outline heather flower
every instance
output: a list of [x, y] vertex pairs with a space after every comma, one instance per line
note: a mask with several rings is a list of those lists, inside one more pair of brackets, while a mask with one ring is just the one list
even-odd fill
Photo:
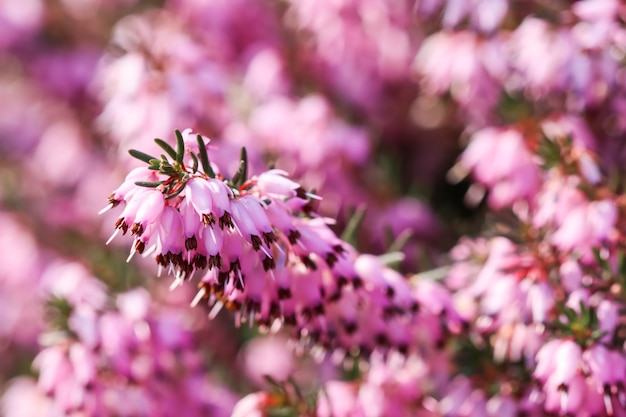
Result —
[[475, 133], [472, 137], [469, 145], [461, 157], [461, 164], [473, 173], [477, 181], [485, 185], [490, 191], [488, 199], [491, 206], [496, 209], [511, 206], [517, 201], [531, 199], [539, 189], [539, 168], [525, 143], [521, 132], [513, 128], [485, 128]]
[[258, 385], [264, 385], [267, 383], [266, 378], [269, 376], [272, 380], [284, 382], [295, 373], [297, 364], [292, 352], [288, 347], [286, 339], [278, 336], [268, 336], [270, 337], [257, 338], [250, 341], [245, 347], [242, 353], [241, 360], [242, 364], [245, 368], [246, 374], [251, 381]]
[[[227, 415], [233, 403], [228, 392], [223, 390], [218, 401], [217, 396], [207, 395], [207, 390], [220, 390], [212, 387], [197, 350], [196, 338], [188, 326], [190, 317], [171, 307], [157, 307], [149, 293], [142, 288], [117, 295], [114, 306], [91, 305], [85, 300], [71, 306], [67, 326], [68, 332], [52, 332], [43, 340], [46, 344], [32, 363], [38, 374], [37, 389], [51, 398], [52, 406], [64, 415], [178, 415], [181, 411], [186, 415], [204, 415], [207, 411], [214, 415]], [[86, 284], [96, 279], [91, 277], [86, 279]]]
[[12, 380], [8, 385], [1, 399], [0, 405], [3, 415], [13, 415], [17, 417], [60, 417], [64, 415], [62, 411], [57, 408], [53, 400], [38, 389], [36, 381], [29, 377], [23, 376]]
[[359, 396], [359, 401], [364, 410], [366, 416], [401, 416], [410, 412], [415, 413], [420, 407], [418, 405], [425, 395], [427, 386], [424, 382], [429, 376], [429, 366], [421, 357], [411, 356], [404, 358], [398, 355], [393, 355], [385, 361], [378, 357], [373, 357], [371, 361], [371, 367], [367, 374], [367, 378], [364, 384], [360, 387]]
[[324, 388], [326, 395], [323, 394], [319, 395], [317, 407], [317, 417], [364, 417], [367, 415], [363, 407], [358, 403], [357, 391], [358, 387], [351, 383], [338, 381], [331, 381], [325, 384]]
[[72, 306], [88, 305], [92, 308], [99, 309], [103, 307], [106, 301], [106, 287], [102, 282], [95, 280], [86, 267], [78, 262], [64, 261], [59, 260], [51, 263], [47, 266], [41, 277], [42, 286], [45, 291], [53, 297], [66, 300]]
[[248, 64], [242, 83], [247, 90], [259, 100], [264, 101], [270, 100], [273, 97], [287, 95], [289, 90], [290, 82], [286, 72], [286, 64], [279, 52], [274, 48], [268, 47], [255, 53]]
[[425, 39], [413, 61], [413, 68], [420, 78], [425, 90], [431, 94], [441, 94], [447, 92], [472, 115], [480, 120], [484, 118], [485, 113], [496, 104], [500, 91], [500, 87], [497, 81], [504, 71], [501, 61], [501, 40], [496, 37], [489, 39], [481, 39], [476, 33], [467, 31], [457, 32], [438, 32]]
[[611, 242], [616, 238], [615, 226], [618, 220], [618, 211], [615, 200], [608, 198], [592, 201], [578, 188], [579, 182], [576, 177], [564, 177], [556, 173], [551, 173], [548, 177], [542, 191], [538, 194], [538, 208], [533, 219], [534, 226], [538, 228], [548, 228], [550, 242], [563, 251], [570, 251], [574, 250], [581, 255], [588, 254], [590, 250], [604, 243]]
[[230, 117], [229, 111], [224, 105], [228, 77], [223, 67], [218, 65], [219, 59], [209, 51], [191, 34], [184, 30], [183, 24], [173, 13], [162, 10], [139, 15], [131, 15], [121, 20], [114, 29], [112, 42], [126, 53], [116, 57], [108, 56], [103, 60], [95, 81], [105, 106], [97, 121], [101, 129], [106, 131], [117, 141], [126, 145], [142, 144], [137, 140], [145, 135], [162, 136], [173, 130], [174, 120], [192, 125], [202, 122], [213, 126], [222, 127]]
[[464, 242], [454, 249], [456, 262], [445, 281], [455, 292], [451, 295], [456, 313], [469, 324], [471, 329], [489, 338], [489, 343], [493, 350], [493, 359], [498, 362], [513, 361], [522, 361], [528, 364], [533, 364], [535, 355], [546, 339], [545, 327], [554, 320], [558, 294], [549, 278], [550, 272], [543, 258], [534, 253], [517, 253], [518, 249], [510, 240], [500, 237], [488, 241], [489, 246], [485, 247], [486, 242], [475, 242], [473, 247]]
[[231, 415], [231, 417], [264, 417], [268, 414], [264, 411], [266, 407], [271, 401], [268, 394], [264, 392], [250, 394], [240, 400], [235, 406]]
[[579, 202], [571, 202], [570, 206], [552, 239], [554, 244], [563, 250], [576, 249], [583, 251], [587, 248], [594, 246], [606, 240], [611, 238], [611, 233], [616, 222], [617, 218], [617, 209], [614, 202], [610, 200], [604, 200], [590, 203], [585, 207], [585, 202], [579, 200]]
[[[517, 79], [511, 77], [513, 82], [508, 86], [523, 89], [534, 98], [541, 99], [554, 92], [563, 92], [568, 96], [565, 104], [568, 108], [579, 109], [602, 102], [607, 96], [615, 81], [611, 74], [616, 70], [618, 63], [609, 51], [613, 47], [621, 48], [619, 39], [623, 37], [623, 30], [616, 21], [617, 5], [606, 2], [590, 1], [575, 5], [570, 11], [580, 19], [569, 27], [564, 18], [558, 25], [550, 24], [547, 20], [534, 17], [525, 17], [513, 33], [509, 44], [510, 48], [511, 64], [522, 76]], [[546, 51], [541, 55], [547, 58], [540, 63], [536, 62], [537, 51]]]
[[192, 29], [206, 46], [222, 59], [221, 66], [227, 66], [240, 61], [246, 61], [256, 52], [265, 47], [279, 49], [280, 35], [280, 23], [272, 7], [262, 2], [249, 2], [245, 0], [217, 0], [208, 2], [203, 0], [169, 0], [168, 9], [176, 16], [182, 19], [186, 28]]
[[[261, 142], [266, 149], [284, 156], [293, 155], [298, 163], [310, 168], [323, 167], [328, 168], [332, 160], [341, 160], [355, 164], [362, 164], [369, 155], [369, 148], [368, 137], [363, 129], [348, 124], [336, 116], [328, 100], [319, 95], [309, 95], [298, 101], [288, 99], [283, 97], [277, 98], [255, 108], [250, 117], [248, 125], [254, 139]], [[298, 141], [294, 141], [294, 134], [297, 130]]]
[[[511, 49], [511, 63], [521, 76], [520, 82], [533, 96], [542, 97], [552, 90], [561, 88], [565, 85], [567, 72], [566, 67], [571, 49], [571, 41], [565, 30], [558, 30], [552, 31], [549, 23], [545, 20], [533, 17], [526, 17], [513, 33], [509, 44]], [[536, 58], [538, 54], [546, 58], [538, 61]]]
[[544, 409], [550, 412], [571, 413], [575, 415], [588, 415], [602, 413], [613, 415], [617, 412], [623, 412], [623, 406], [620, 399], [623, 394], [624, 374], [626, 363], [622, 352], [612, 350], [600, 345], [595, 345], [583, 350], [576, 342], [566, 339], [554, 339], [541, 348], [537, 355], [537, 365], [533, 374], [542, 384], [542, 389], [545, 395]]
[[[268, 2], [237, 0], [168, 0], [162, 7], [112, 21], [119, 14], [100, 1], [61, 0], [42, 7], [36, 1], [21, 10], [0, 6], [1, 57], [0, 98], [11, 105], [0, 115], [2, 202], [16, 214], [1, 215], [0, 334], [9, 375], [21, 370], [13, 348], [31, 347], [41, 330], [42, 291], [50, 295], [54, 322], [34, 363], [39, 383], [18, 379], [3, 388], [3, 414], [64, 415], [273, 415], [390, 417], [403, 416], [626, 415], [622, 277], [626, 272], [623, 248], [623, 104], [624, 6], [617, 0], [589, 0], [573, 3], [439, 0], [407, 1], [359, 0]], [[115, 212], [113, 236], [126, 235], [131, 257], [154, 258], [158, 274], [181, 289], [161, 300], [159, 285], [113, 294], [83, 266], [91, 261], [105, 280], [121, 286], [145, 284], [133, 266], [117, 265], [117, 246], [104, 252], [93, 245], [92, 202], [114, 172], [105, 157], [110, 141], [141, 146], [130, 154], [147, 165], [132, 170], [110, 196], [105, 210]], [[259, 342], [248, 332], [239, 337], [200, 333], [194, 314], [214, 317], [223, 309], [231, 311], [236, 326], [256, 326], [280, 342], [255, 352]], [[345, 366], [352, 381], [314, 382], [301, 390], [289, 376], [300, 376], [292, 351]], [[248, 395], [232, 410], [234, 395], [214, 382], [205, 354], [224, 364], [244, 364], [219, 370], [240, 389], [242, 372], [257, 380], [267, 373], [268, 392]], [[364, 226], [345, 240], [336, 234], [346, 223], [344, 207], [370, 205]], [[410, 231], [433, 244], [409, 241], [403, 266], [433, 264], [434, 269], [407, 276], [395, 270], [399, 248]], [[32, 235], [69, 257], [85, 249], [83, 260], [54, 261], [43, 270], [40, 250]], [[144, 147], [145, 137], [166, 135], [176, 122], [211, 133], [212, 142], [188, 129], [177, 134], [175, 147], [160, 139]], [[487, 191], [487, 206], [456, 208], [456, 199], [469, 184], [468, 200], [479, 201]], [[113, 39], [96, 70], [97, 48], [112, 27]], [[427, 197], [445, 221], [439, 223], [415, 196]], [[448, 163], [462, 156], [450, 173], [460, 183], [443, 185]], [[186, 287], [198, 292], [191, 304], [207, 304], [189, 311]], [[449, 236], [469, 234], [448, 254]], [[90, 132], [95, 112], [103, 110], [95, 125], [104, 136]], [[134, 0], [114, 0], [114, 5], [134, 5]], [[91, 102], [91, 93], [101, 101], [102, 109]], [[387, 255], [361, 253], [372, 248]], [[273, 169], [257, 169], [269, 160]]]
[[472, 28], [485, 32], [492, 32], [499, 26], [506, 15], [508, 10], [508, 0], [480, 0], [468, 1], [450, 0], [444, 1], [440, 0], [418, 1], [418, 13], [425, 18], [431, 17], [439, 8], [443, 9], [443, 15], [441, 21], [444, 28], [449, 29], [456, 27], [466, 20], [467, 16]]
[[408, 30], [410, 25], [411, 6], [410, 2], [402, 1], [391, 3], [378, 0], [353, 0], [321, 4], [311, 0], [291, 2], [290, 11], [297, 29], [309, 31], [313, 37], [313, 44], [304, 51], [315, 70], [315, 75], [342, 95], [361, 108], [376, 111], [385, 100], [384, 93], [386, 87], [407, 77], [414, 48], [413, 40]]
[[[110, 197], [108, 209], [124, 203], [124, 208], [116, 224], [116, 232], [129, 233], [136, 239], [130, 254], [154, 254], [159, 267], [174, 275], [173, 288], [201, 270], [199, 291], [192, 304], [207, 300], [213, 318], [223, 306], [235, 311], [237, 325], [247, 321], [274, 328], [284, 323], [293, 326], [293, 333], [306, 344], [328, 350], [340, 348], [347, 352], [356, 348], [367, 354], [378, 349], [408, 351], [413, 343], [411, 323], [418, 304], [405, 278], [386, 267], [376, 257], [359, 254], [331, 230], [326, 219], [319, 217], [310, 209], [309, 199], [318, 197], [305, 191], [299, 184], [289, 179], [284, 171], [271, 170], [248, 179], [246, 152], [242, 151], [238, 172], [229, 180], [210, 164], [203, 139], [198, 137], [198, 155], [187, 146], [190, 132], [177, 133], [177, 151], [160, 141], [156, 141], [175, 161], [169, 162], [166, 157], [160, 161], [138, 151], [131, 151], [132, 155], [150, 164], [150, 169], [135, 169]], [[446, 307], [425, 314], [439, 315]]]

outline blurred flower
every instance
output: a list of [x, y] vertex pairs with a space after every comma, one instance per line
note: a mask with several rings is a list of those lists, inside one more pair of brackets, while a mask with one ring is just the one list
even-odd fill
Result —
[[494, 209], [498, 209], [513, 205], [515, 201], [532, 199], [539, 189], [539, 168], [524, 142], [524, 137], [517, 129], [486, 128], [477, 132], [472, 136], [470, 144], [461, 157], [461, 163], [472, 172], [478, 181], [490, 189], [489, 202]]

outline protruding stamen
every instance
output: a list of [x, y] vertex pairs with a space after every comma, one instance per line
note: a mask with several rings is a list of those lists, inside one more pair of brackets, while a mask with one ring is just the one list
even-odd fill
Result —
[[156, 243], [152, 245], [146, 250], [142, 253], [142, 257], [146, 258], [148, 256], [154, 252], [157, 248], [158, 245]]
[[195, 296], [190, 305], [192, 306], [190, 307], [195, 307], [200, 301], [201, 300], [205, 297], [206, 293], [206, 288], [202, 286]]
[[606, 412], [608, 416], [613, 416], [614, 412], [612, 402], [612, 397], [610, 391], [610, 387], [606, 384], [604, 388], [603, 400]]
[[115, 207], [116, 206], [112, 203], [109, 204], [98, 212], [98, 215], [101, 215]]
[[132, 244], [130, 253], [126, 261], [128, 264], [132, 258], [137, 251], [136, 246]]
[[568, 393], [567, 392], [567, 388], [563, 383], [562, 385], [558, 387], [558, 388], [560, 392], [560, 406], [561, 410], [565, 410], [567, 406], [567, 397]]
[[265, 254], [268, 258], [272, 259], [272, 255], [269, 252], [264, 246], [260, 246], [260, 248]]
[[222, 301], [217, 301], [211, 310], [208, 316], [209, 319], [214, 319], [221, 310], [223, 308], [224, 304]]
[[110, 237], [106, 242], [106, 246], [107, 245], [116, 237], [120, 230], [119, 228], [116, 228], [112, 235]]
[[245, 288], [243, 280], [243, 276], [241, 272], [242, 271], [238, 269], [237, 271], [238, 279], [242, 289]]

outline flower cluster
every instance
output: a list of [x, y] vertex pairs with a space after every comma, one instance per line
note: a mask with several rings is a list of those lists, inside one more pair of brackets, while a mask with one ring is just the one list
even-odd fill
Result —
[[[39, 374], [35, 389], [28, 380], [15, 382], [5, 398], [5, 406], [12, 401], [40, 403], [41, 411], [33, 405], [32, 415], [76, 416], [137, 415], [163, 416], [186, 415], [227, 415], [234, 397], [227, 391], [216, 388], [203, 369], [203, 359], [197, 348], [197, 337], [189, 326], [190, 316], [183, 306], [162, 306], [157, 310], [149, 293], [144, 289], [137, 289], [119, 294], [111, 304], [102, 282], [93, 277], [80, 264], [58, 263], [53, 271], [67, 278], [64, 282], [57, 280], [47, 283], [52, 299], [50, 306], [56, 318], [56, 324], [42, 338], [43, 348], [34, 360], [33, 367]], [[80, 286], [82, 294], [74, 290], [74, 285]]]
[[[336, 417], [477, 416], [626, 416], [626, 247], [625, 150], [626, 123], [626, 5], [620, 0], [536, 1], [484, 0], [163, 0], [22, 0], [0, 0], [0, 100], [9, 104], [0, 115], [0, 377], [0, 413], [14, 417], [200, 415]], [[101, 217], [96, 216], [107, 190], [114, 190]], [[167, 140], [179, 125], [190, 128]]]
[[407, 352], [414, 344], [415, 320], [433, 320], [433, 316], [442, 312], [417, 314], [422, 291], [414, 291], [403, 276], [385, 265], [376, 256], [360, 254], [331, 230], [326, 219], [316, 214], [312, 203], [319, 198], [288, 178], [283, 170], [273, 169], [249, 178], [246, 151], [242, 150], [238, 171], [229, 179], [209, 160], [205, 139], [186, 130], [177, 133], [177, 150], [158, 138], [157, 143], [168, 153], [160, 160], [136, 150], [130, 154], [150, 165], [146, 168], [135, 168], [111, 195], [104, 211], [122, 204], [124, 208], [115, 224], [116, 229], [110, 241], [120, 232], [130, 234], [134, 240], [128, 260], [136, 253], [155, 256], [159, 271], [165, 270], [174, 276], [172, 289], [199, 274], [199, 290], [192, 304], [206, 300], [212, 309], [209, 316], [214, 316], [224, 307], [236, 311], [236, 324], [248, 321], [277, 329], [282, 323], [292, 326], [296, 339], [307, 345], [318, 346], [324, 350], [340, 348], [345, 352], [360, 352], [366, 355], [377, 349]]

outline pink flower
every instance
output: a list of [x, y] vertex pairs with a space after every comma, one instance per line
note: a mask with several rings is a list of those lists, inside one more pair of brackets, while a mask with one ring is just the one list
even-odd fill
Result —
[[60, 417], [65, 414], [55, 406], [54, 401], [44, 393], [39, 390], [34, 380], [29, 377], [21, 376], [10, 381], [1, 399], [0, 405], [3, 415], [11, 415], [17, 417]]
[[216, 220], [212, 212], [213, 204], [211, 195], [212, 193], [208, 186], [208, 182], [204, 179], [198, 177], [192, 178], [186, 183], [185, 190], [187, 202], [192, 205], [194, 209], [201, 219], [205, 226], [215, 224]]
[[617, 219], [617, 208], [614, 201], [608, 199], [589, 202], [580, 191], [564, 189], [559, 197], [560, 208], [556, 218], [555, 232], [552, 236], [552, 242], [562, 250], [575, 250], [585, 254], [591, 248], [613, 238], [613, 232]]
[[235, 406], [231, 415], [231, 417], [264, 417], [267, 415], [265, 411], [266, 404], [270, 401], [268, 393], [263, 392], [250, 394], [241, 399]]
[[367, 415], [365, 411], [358, 401], [357, 392], [357, 387], [353, 384], [347, 382], [331, 381], [325, 384], [325, 389], [326, 395], [320, 394], [317, 406], [317, 417], [364, 417]]
[[276, 337], [268, 337], [253, 339], [246, 345], [241, 358], [246, 371], [247, 376], [257, 385], [266, 385], [265, 376], [269, 376], [275, 381], [282, 382], [286, 381], [293, 374], [296, 369], [296, 363], [292, 352], [290, 351], [284, 338]]
[[472, 116], [483, 119], [486, 112], [496, 104], [500, 88], [496, 80], [502, 72], [501, 41], [498, 37], [487, 39], [482, 39], [475, 33], [468, 31], [438, 32], [426, 38], [416, 56], [412, 67], [420, 77], [426, 91], [432, 94], [441, 94], [449, 91], [453, 98], [470, 112]]
[[[522, 87], [528, 90], [535, 96], [542, 97], [552, 90], [562, 88], [566, 81], [567, 72], [566, 67], [572, 49], [571, 41], [566, 30], [554, 30], [547, 21], [533, 17], [526, 17], [513, 33], [510, 41], [511, 55], [511, 62], [514, 67], [523, 77], [520, 81]], [[546, 58], [539, 61], [535, 58], [539, 55]]]
[[475, 133], [472, 137], [470, 144], [461, 157], [461, 163], [474, 174], [475, 178], [490, 189], [489, 202], [493, 208], [498, 209], [510, 206], [516, 201], [533, 198], [539, 187], [539, 168], [535, 162], [533, 156], [525, 144], [523, 135], [517, 129], [486, 128]]
[[[276, 169], [272, 169], [259, 175], [256, 180], [256, 184], [262, 194], [272, 197], [285, 196], [290, 197], [294, 197], [298, 195], [297, 191], [300, 190], [304, 191], [299, 184], [287, 178], [287, 172]], [[298, 197], [304, 197], [302, 194]]]
[[426, 17], [431, 17], [437, 7], [443, 8], [442, 24], [445, 28], [450, 29], [458, 26], [465, 21], [468, 16], [473, 28], [486, 32], [491, 32], [495, 30], [508, 12], [508, 3], [503, 0], [476, 0], [472, 1], [452, 0], [435, 0], [430, 2], [420, 1], [418, 10]]

